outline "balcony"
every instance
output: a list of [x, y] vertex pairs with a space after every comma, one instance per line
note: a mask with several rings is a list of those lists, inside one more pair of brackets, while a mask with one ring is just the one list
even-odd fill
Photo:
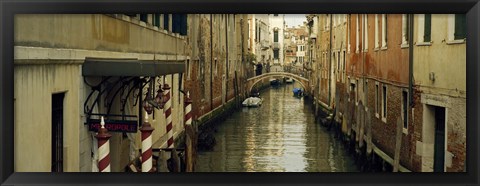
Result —
[[262, 50], [266, 50], [270, 48], [270, 45], [268, 40], [262, 40], [260, 43]]

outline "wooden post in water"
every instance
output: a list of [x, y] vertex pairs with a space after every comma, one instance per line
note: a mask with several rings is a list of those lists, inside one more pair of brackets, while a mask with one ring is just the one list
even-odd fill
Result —
[[193, 148], [193, 140], [195, 133], [192, 127], [192, 112], [191, 114], [192, 108], [192, 102], [189, 95], [189, 92], [187, 92], [184, 105], [185, 105], [185, 132], [186, 136], [185, 143], [186, 143], [185, 154], [186, 172], [193, 172], [193, 157], [194, 159], [193, 153], [194, 149]]
[[398, 172], [399, 168], [400, 155], [402, 139], [402, 135], [403, 125], [402, 118], [400, 117], [397, 118], [396, 127], [396, 142], [394, 158], [393, 171], [394, 172]]
[[367, 135], [366, 133], [367, 140], [366, 138], [367, 145], [367, 149], [366, 147], [367, 154], [371, 154], [372, 150], [373, 150], [372, 143], [372, 125], [371, 121], [372, 117], [371, 115], [371, 111], [369, 109], [368, 113], [367, 111], [365, 117], [367, 118], [365, 119], [366, 125]]
[[359, 146], [360, 148], [363, 147], [364, 143], [363, 144], [364, 138], [364, 130], [365, 108], [362, 102], [360, 101], [359, 100], [358, 109], [358, 118], [360, 118], [356, 121], [358, 121], [357, 125], [358, 130]]

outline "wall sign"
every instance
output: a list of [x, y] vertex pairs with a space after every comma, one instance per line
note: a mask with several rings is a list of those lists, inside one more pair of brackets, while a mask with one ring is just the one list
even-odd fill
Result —
[[[117, 132], [136, 133], [138, 130], [138, 121], [136, 120], [104, 120], [105, 122], [105, 128], [110, 132]], [[100, 123], [100, 119], [89, 119], [87, 122], [89, 129], [89, 131], [93, 131], [97, 132], [100, 127], [101, 127]]]

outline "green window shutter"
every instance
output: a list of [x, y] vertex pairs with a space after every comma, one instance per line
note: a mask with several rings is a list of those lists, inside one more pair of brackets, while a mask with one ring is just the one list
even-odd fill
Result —
[[154, 14], [154, 26], [160, 27], [160, 14]]
[[140, 20], [146, 23], [148, 22], [148, 14], [140, 14]]
[[424, 33], [424, 42], [430, 42], [431, 40], [431, 14], [425, 14], [425, 18]]
[[274, 59], [279, 59], [279, 50], [277, 49], [278, 50], [274, 50]]
[[180, 34], [183, 35], [187, 35], [188, 23], [187, 14], [182, 14], [181, 19], [181, 29]]
[[164, 14], [164, 29], [168, 31], [169, 27], [169, 14]]
[[388, 46], [388, 14], [385, 14], [385, 41], [387, 44]]
[[466, 14], [455, 14], [455, 29], [454, 38], [455, 40], [460, 39], [465, 39], [466, 37]]
[[274, 31], [274, 42], [278, 42], [278, 31]]
[[410, 14], [406, 14], [406, 25], [405, 36], [407, 43], [409, 40], [409, 32], [410, 28], [409, 27], [410, 21], [409, 16], [410, 18]]

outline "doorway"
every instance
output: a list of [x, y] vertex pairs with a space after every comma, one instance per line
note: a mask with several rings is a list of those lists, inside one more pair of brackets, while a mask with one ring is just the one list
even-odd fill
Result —
[[444, 172], [445, 152], [445, 107], [441, 107], [435, 106], [435, 133], [434, 154], [434, 172]]
[[52, 120], [52, 161], [51, 159], [52, 164], [51, 171], [54, 172], [63, 172], [63, 111], [64, 93], [60, 93], [56, 94], [52, 94]]

